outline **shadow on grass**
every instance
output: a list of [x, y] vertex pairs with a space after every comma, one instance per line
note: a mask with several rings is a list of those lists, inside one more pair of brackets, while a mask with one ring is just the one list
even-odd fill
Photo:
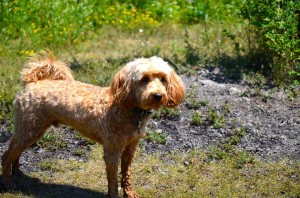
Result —
[[[25, 196], [31, 196], [41, 198], [54, 198], [52, 197], [61, 198], [72, 198], [77, 197], [92, 198], [96, 197], [105, 198], [107, 197], [107, 194], [102, 192], [98, 192], [93, 190], [81, 188], [76, 186], [66, 185], [62, 184], [58, 184], [42, 183], [39, 179], [30, 177], [23, 174], [21, 175], [13, 178], [14, 181], [16, 185], [16, 189], [15, 190], [7, 191], [4, 187], [2, 183], [0, 183], [0, 198], [2, 193], [11, 193], [22, 194]], [[2, 181], [2, 174], [0, 177], [0, 181]]]

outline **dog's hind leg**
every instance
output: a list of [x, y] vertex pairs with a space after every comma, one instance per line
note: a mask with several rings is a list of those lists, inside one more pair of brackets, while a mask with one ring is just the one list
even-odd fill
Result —
[[21, 175], [22, 173], [20, 170], [20, 166], [19, 161], [21, 154], [16, 158], [17, 159], [13, 161], [12, 164], [12, 175]]
[[[6, 187], [10, 187], [10, 185], [12, 185], [10, 180], [11, 174], [12, 171], [15, 175], [16, 172], [19, 172], [19, 158], [22, 152], [27, 148], [26, 144], [21, 143], [19, 142], [13, 137], [11, 140], [7, 151], [3, 154], [2, 159], [2, 166], [3, 178], [3, 182]], [[11, 169], [13, 168], [14, 170]]]
[[15, 131], [10, 141], [7, 151], [3, 154], [2, 159], [3, 184], [9, 188], [12, 184], [10, 180], [11, 173], [15, 174], [20, 173], [19, 166], [19, 159], [23, 151], [41, 138], [45, 132], [48, 127], [50, 127], [51, 123], [46, 123], [46, 119], [38, 119], [34, 121], [29, 122], [28, 120], [24, 119], [21, 120], [15, 119]]

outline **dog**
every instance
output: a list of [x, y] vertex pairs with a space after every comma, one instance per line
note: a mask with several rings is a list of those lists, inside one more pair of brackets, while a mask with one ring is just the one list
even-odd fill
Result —
[[140, 58], [126, 64], [114, 77], [109, 87], [99, 87], [74, 80], [71, 70], [65, 63], [56, 60], [52, 52], [36, 53], [27, 61], [21, 73], [21, 80], [23, 84], [23, 90], [14, 98], [14, 116], [15, 128], [7, 150], [2, 157], [3, 184], [8, 187], [14, 186], [10, 176], [20, 173], [19, 160], [21, 153], [27, 148], [40, 139], [51, 125], [58, 126], [62, 124], [70, 126], [88, 138], [103, 145], [108, 185], [108, 197], [118, 197], [118, 166], [121, 162], [121, 185], [124, 197], [134, 198], [141, 197], [132, 190], [130, 177], [131, 173], [131, 164], [140, 138], [145, 136], [147, 123], [153, 110], [158, 110], [161, 106], [172, 108], [178, 106], [183, 100], [185, 93], [185, 87], [181, 79], [169, 65], [159, 57]]

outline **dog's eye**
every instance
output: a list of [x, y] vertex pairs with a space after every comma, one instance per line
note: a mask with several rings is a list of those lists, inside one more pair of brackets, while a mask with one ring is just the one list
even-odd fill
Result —
[[150, 80], [150, 78], [146, 76], [144, 76], [141, 80], [141, 82], [148, 83]]
[[165, 77], [163, 77], [159, 80], [163, 83], [167, 82]]

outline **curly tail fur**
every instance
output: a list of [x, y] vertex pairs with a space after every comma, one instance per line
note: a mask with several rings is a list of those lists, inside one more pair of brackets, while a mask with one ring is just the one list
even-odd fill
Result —
[[21, 72], [21, 80], [24, 85], [28, 84], [29, 83], [47, 79], [50, 80], [69, 80], [73, 81], [75, 79], [74, 78], [70, 69], [65, 63], [55, 60], [55, 58], [52, 52], [48, 51], [44, 51], [40, 53], [38, 53], [29, 58]]

